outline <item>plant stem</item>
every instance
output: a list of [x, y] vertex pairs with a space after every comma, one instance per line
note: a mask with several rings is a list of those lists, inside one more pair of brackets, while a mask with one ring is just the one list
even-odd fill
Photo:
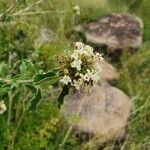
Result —
[[36, 2], [35, 2], [24, 9], [19, 11], [14, 14], [18, 15], [16, 14], [20, 14], [24, 12], [25, 12], [33, 7], [33, 6], [38, 5], [44, 1], [45, 0], [40, 0]]
[[18, 1], [7, 9], [4, 13], [0, 14], [0, 19], [4, 17], [2, 16], [4, 16], [17, 7], [17, 6], [21, 1], [18, 0]]
[[66, 141], [68, 138], [73, 128], [73, 125], [71, 125], [68, 130], [62, 142], [59, 146], [59, 150], [61, 150], [66, 142]]
[[[33, 83], [35, 81], [33, 79], [29, 79], [27, 80], [19, 80], [15, 82], [21, 84], [28, 83]], [[5, 83], [14, 83], [14, 81], [10, 79], [6, 79], [0, 78], [0, 82], [1, 81]]]
[[[25, 104], [25, 100], [26, 102], [29, 97], [29, 95], [27, 94], [23, 101], [23, 105], [22, 109], [23, 111], [17, 123], [16, 127], [14, 131], [14, 135], [13, 139], [15, 140], [15, 139], [17, 135], [17, 133], [24, 118], [27, 111], [29, 107], [28, 104], [26, 108]], [[21, 107], [20, 105], [19, 107]]]
[[30, 80], [19, 80], [16, 82], [22, 84], [25, 83], [33, 83], [35, 81], [32, 79], [28, 79]]
[[47, 10], [45, 11], [33, 11], [18, 13], [16, 13], [9, 15], [13, 17], [22, 16], [34, 15], [38, 15], [43, 14], [54, 13], [62, 14], [65, 13], [70, 12], [70, 10], [64, 11], [59, 12], [61, 11], [59, 11]]
[[12, 97], [11, 92], [8, 92], [9, 100], [8, 114], [7, 125], [7, 134], [8, 146], [8, 150], [11, 150], [13, 147], [13, 142], [11, 140], [11, 133], [12, 135], [11, 130], [11, 118], [12, 114], [11, 116], [12, 111], [11, 113], [12, 108], [13, 96]]
[[54, 12], [55, 11], [51, 11], [47, 10], [48, 11], [35, 11], [37, 12], [32, 11], [23, 13], [18, 13], [10, 15], [12, 16], [21, 16], [34, 15], [46, 14]]

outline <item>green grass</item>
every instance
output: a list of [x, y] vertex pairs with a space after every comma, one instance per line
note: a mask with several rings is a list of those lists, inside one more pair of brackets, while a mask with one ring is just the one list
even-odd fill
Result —
[[133, 149], [137, 150], [144, 149], [148, 149], [150, 145], [150, 139], [149, 134], [150, 134], [149, 130], [150, 126], [149, 123], [149, 119], [150, 111], [149, 113], [150, 104], [149, 99], [150, 101], [150, 95], [149, 97], [150, 90], [149, 86], [150, 80], [149, 76], [150, 72], [149, 67], [150, 69], [150, 54], [149, 50], [145, 49], [140, 49], [136, 54], [132, 55], [124, 56], [121, 69], [120, 70], [120, 78], [117, 85], [120, 88], [132, 98], [133, 104], [133, 108], [132, 112], [128, 126], [128, 131], [125, 145], [126, 149]]
[[[74, 25], [87, 23], [94, 20], [98, 17], [102, 16], [111, 12], [129, 12], [138, 16], [141, 17], [144, 23], [143, 44], [141, 48], [134, 54], [124, 53], [121, 58], [121, 62], [119, 66], [117, 65], [120, 73], [120, 77], [116, 84], [116, 86], [123, 90], [126, 94], [130, 96], [134, 104], [131, 116], [128, 124], [127, 131], [123, 145], [124, 146], [123, 150], [146, 150], [150, 149], [150, 95], [149, 97], [150, 89], [150, 14], [149, 10], [150, 8], [150, 4], [149, 0], [94, 0], [93, 1], [89, 0], [48, 0], [43, 2], [37, 9], [44, 10], [50, 10], [53, 12], [43, 15], [33, 15], [20, 17], [16, 17], [11, 20], [7, 19], [6, 22], [0, 22], [0, 60], [8, 63], [8, 52], [17, 53], [17, 57], [15, 58], [14, 63], [20, 62], [24, 58], [30, 59], [40, 68], [46, 70], [55, 66], [56, 66], [55, 59], [55, 55], [61, 52], [63, 52], [69, 49], [73, 41], [68, 38], [67, 37]], [[44, 99], [40, 105], [37, 112], [27, 114], [15, 139], [14, 150], [39, 150], [44, 149], [53, 150], [57, 150], [59, 145], [63, 140], [67, 132], [67, 127], [65, 119], [61, 115], [56, 106], [56, 100], [55, 96], [59, 96], [57, 91], [53, 98], [49, 95], [50, 90], [47, 85], [43, 87], [44, 94]], [[53, 31], [56, 35], [50, 41], [43, 43], [38, 49], [35, 45], [41, 28], [47, 28]], [[80, 150], [88, 143], [76, 139], [73, 133], [71, 133], [64, 146], [64, 150]], [[5, 141], [5, 120], [2, 116], [0, 119], [0, 150], [4, 150], [4, 145], [8, 145]], [[79, 5], [81, 9], [81, 16], [76, 16], [71, 10], [74, 5]], [[0, 8], [1, 12], [7, 9], [13, 1], [9, 1], [9, 3], [5, 2], [0, 4]], [[111, 149], [112, 143], [100, 146], [104, 149]], [[23, 3], [15, 9], [18, 10], [25, 7]], [[52, 119], [57, 118], [59, 121], [54, 125]], [[38, 57], [33, 57], [32, 53], [38, 54]], [[25, 38], [19, 32], [23, 31]], [[27, 3], [36, 1], [34, 0], [30, 1], [28, 0]], [[60, 13], [65, 10], [68, 12]], [[16, 34], [19, 39], [16, 39]], [[78, 40], [82, 40], [79, 37]], [[94, 150], [94, 148], [90, 149]]]

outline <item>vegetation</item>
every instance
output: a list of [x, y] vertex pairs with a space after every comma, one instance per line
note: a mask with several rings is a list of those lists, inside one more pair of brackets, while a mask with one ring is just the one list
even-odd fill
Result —
[[[55, 56], [59, 53], [68, 51], [75, 40], [83, 41], [82, 36], [72, 34], [72, 28], [78, 24], [83, 24], [95, 20], [95, 19], [111, 12], [128, 12], [140, 16], [144, 23], [143, 44], [138, 51], [132, 54], [125, 51], [121, 58], [120, 62], [113, 63], [117, 66], [120, 73], [120, 79], [113, 84], [118, 87], [131, 97], [134, 105], [127, 129], [126, 135], [122, 143], [114, 144], [114, 141], [99, 146], [99, 149], [106, 149], [137, 150], [148, 150], [150, 147], [150, 95], [149, 97], [150, 89], [149, 85], [150, 81], [150, 53], [149, 49], [150, 45], [150, 12], [149, 14], [150, 5], [149, 0], [79, 0], [81, 1], [73, 0], [8, 0], [4, 1], [0, 1], [0, 101], [4, 101], [8, 107], [6, 112], [0, 116], [0, 150], [8, 149], [11, 150], [40, 150], [44, 149], [53, 150], [74, 150], [87, 149], [94, 150], [94, 143], [78, 139], [68, 126], [65, 119], [59, 111], [57, 104], [57, 99], [62, 89], [57, 85], [58, 78], [56, 78], [57, 70], [52, 70], [57, 67]], [[80, 15], [72, 8], [77, 5], [80, 5]]]

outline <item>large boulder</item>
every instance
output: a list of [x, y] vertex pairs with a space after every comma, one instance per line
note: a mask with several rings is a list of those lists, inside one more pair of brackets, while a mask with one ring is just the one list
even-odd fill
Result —
[[101, 86], [97, 86], [93, 88], [92, 92], [84, 95], [80, 93], [75, 94], [71, 92], [69, 94], [66, 98], [64, 104], [62, 108], [62, 112], [63, 112], [65, 116], [70, 118], [74, 116], [79, 117], [79, 120], [76, 122], [72, 122], [72, 120], [68, 120], [70, 125], [71, 124], [72, 124], [75, 130], [80, 132], [83, 133], [88, 133], [94, 135], [94, 138], [98, 139], [98, 144], [123, 137], [128, 118], [130, 114], [131, 108], [131, 99], [120, 90], [116, 88], [111, 86], [107, 83], [104, 82]]
[[75, 28], [76, 31], [80, 31], [84, 32], [86, 38], [88, 42], [95, 44], [102, 44], [108, 46], [108, 48], [112, 50], [117, 49], [126, 49], [131, 48], [136, 49], [140, 47], [142, 43], [142, 37], [143, 23], [141, 19], [136, 16], [130, 14], [124, 13], [112, 13], [101, 18], [94, 22], [89, 23], [82, 26], [80, 26], [80, 25]]

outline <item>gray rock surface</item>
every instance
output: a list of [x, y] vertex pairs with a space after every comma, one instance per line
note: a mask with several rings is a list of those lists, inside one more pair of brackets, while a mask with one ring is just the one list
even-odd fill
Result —
[[130, 14], [124, 13], [112, 13], [101, 18], [94, 22], [89, 23], [82, 26], [80, 26], [80, 25], [75, 28], [76, 31], [83, 31], [88, 42], [95, 44], [102, 44], [107, 45], [109, 49], [113, 50], [114, 49], [118, 49], [135, 48], [135, 49], [140, 47], [142, 43], [142, 39], [143, 23], [141, 19], [136, 16]]
[[99, 144], [107, 141], [117, 139], [123, 137], [128, 118], [130, 114], [132, 104], [131, 103], [131, 99], [120, 90], [116, 88], [111, 86], [107, 83], [103, 82], [101, 86], [97, 86], [93, 88], [92, 92], [90, 94], [86, 94], [84, 95], [80, 93], [73, 94], [72, 92], [67, 96], [64, 104], [62, 108], [62, 112], [63, 112], [65, 116], [70, 118], [77, 115], [80, 119], [75, 123], [71, 121], [73, 120], [69, 120], [69, 124], [73, 125], [75, 130], [85, 133], [92, 133], [96, 139], [98, 139]]
[[107, 81], [109, 81], [114, 80], [119, 78], [119, 73], [118, 73], [116, 68], [114, 68], [111, 64], [104, 60], [100, 63], [102, 70], [102, 80]]

